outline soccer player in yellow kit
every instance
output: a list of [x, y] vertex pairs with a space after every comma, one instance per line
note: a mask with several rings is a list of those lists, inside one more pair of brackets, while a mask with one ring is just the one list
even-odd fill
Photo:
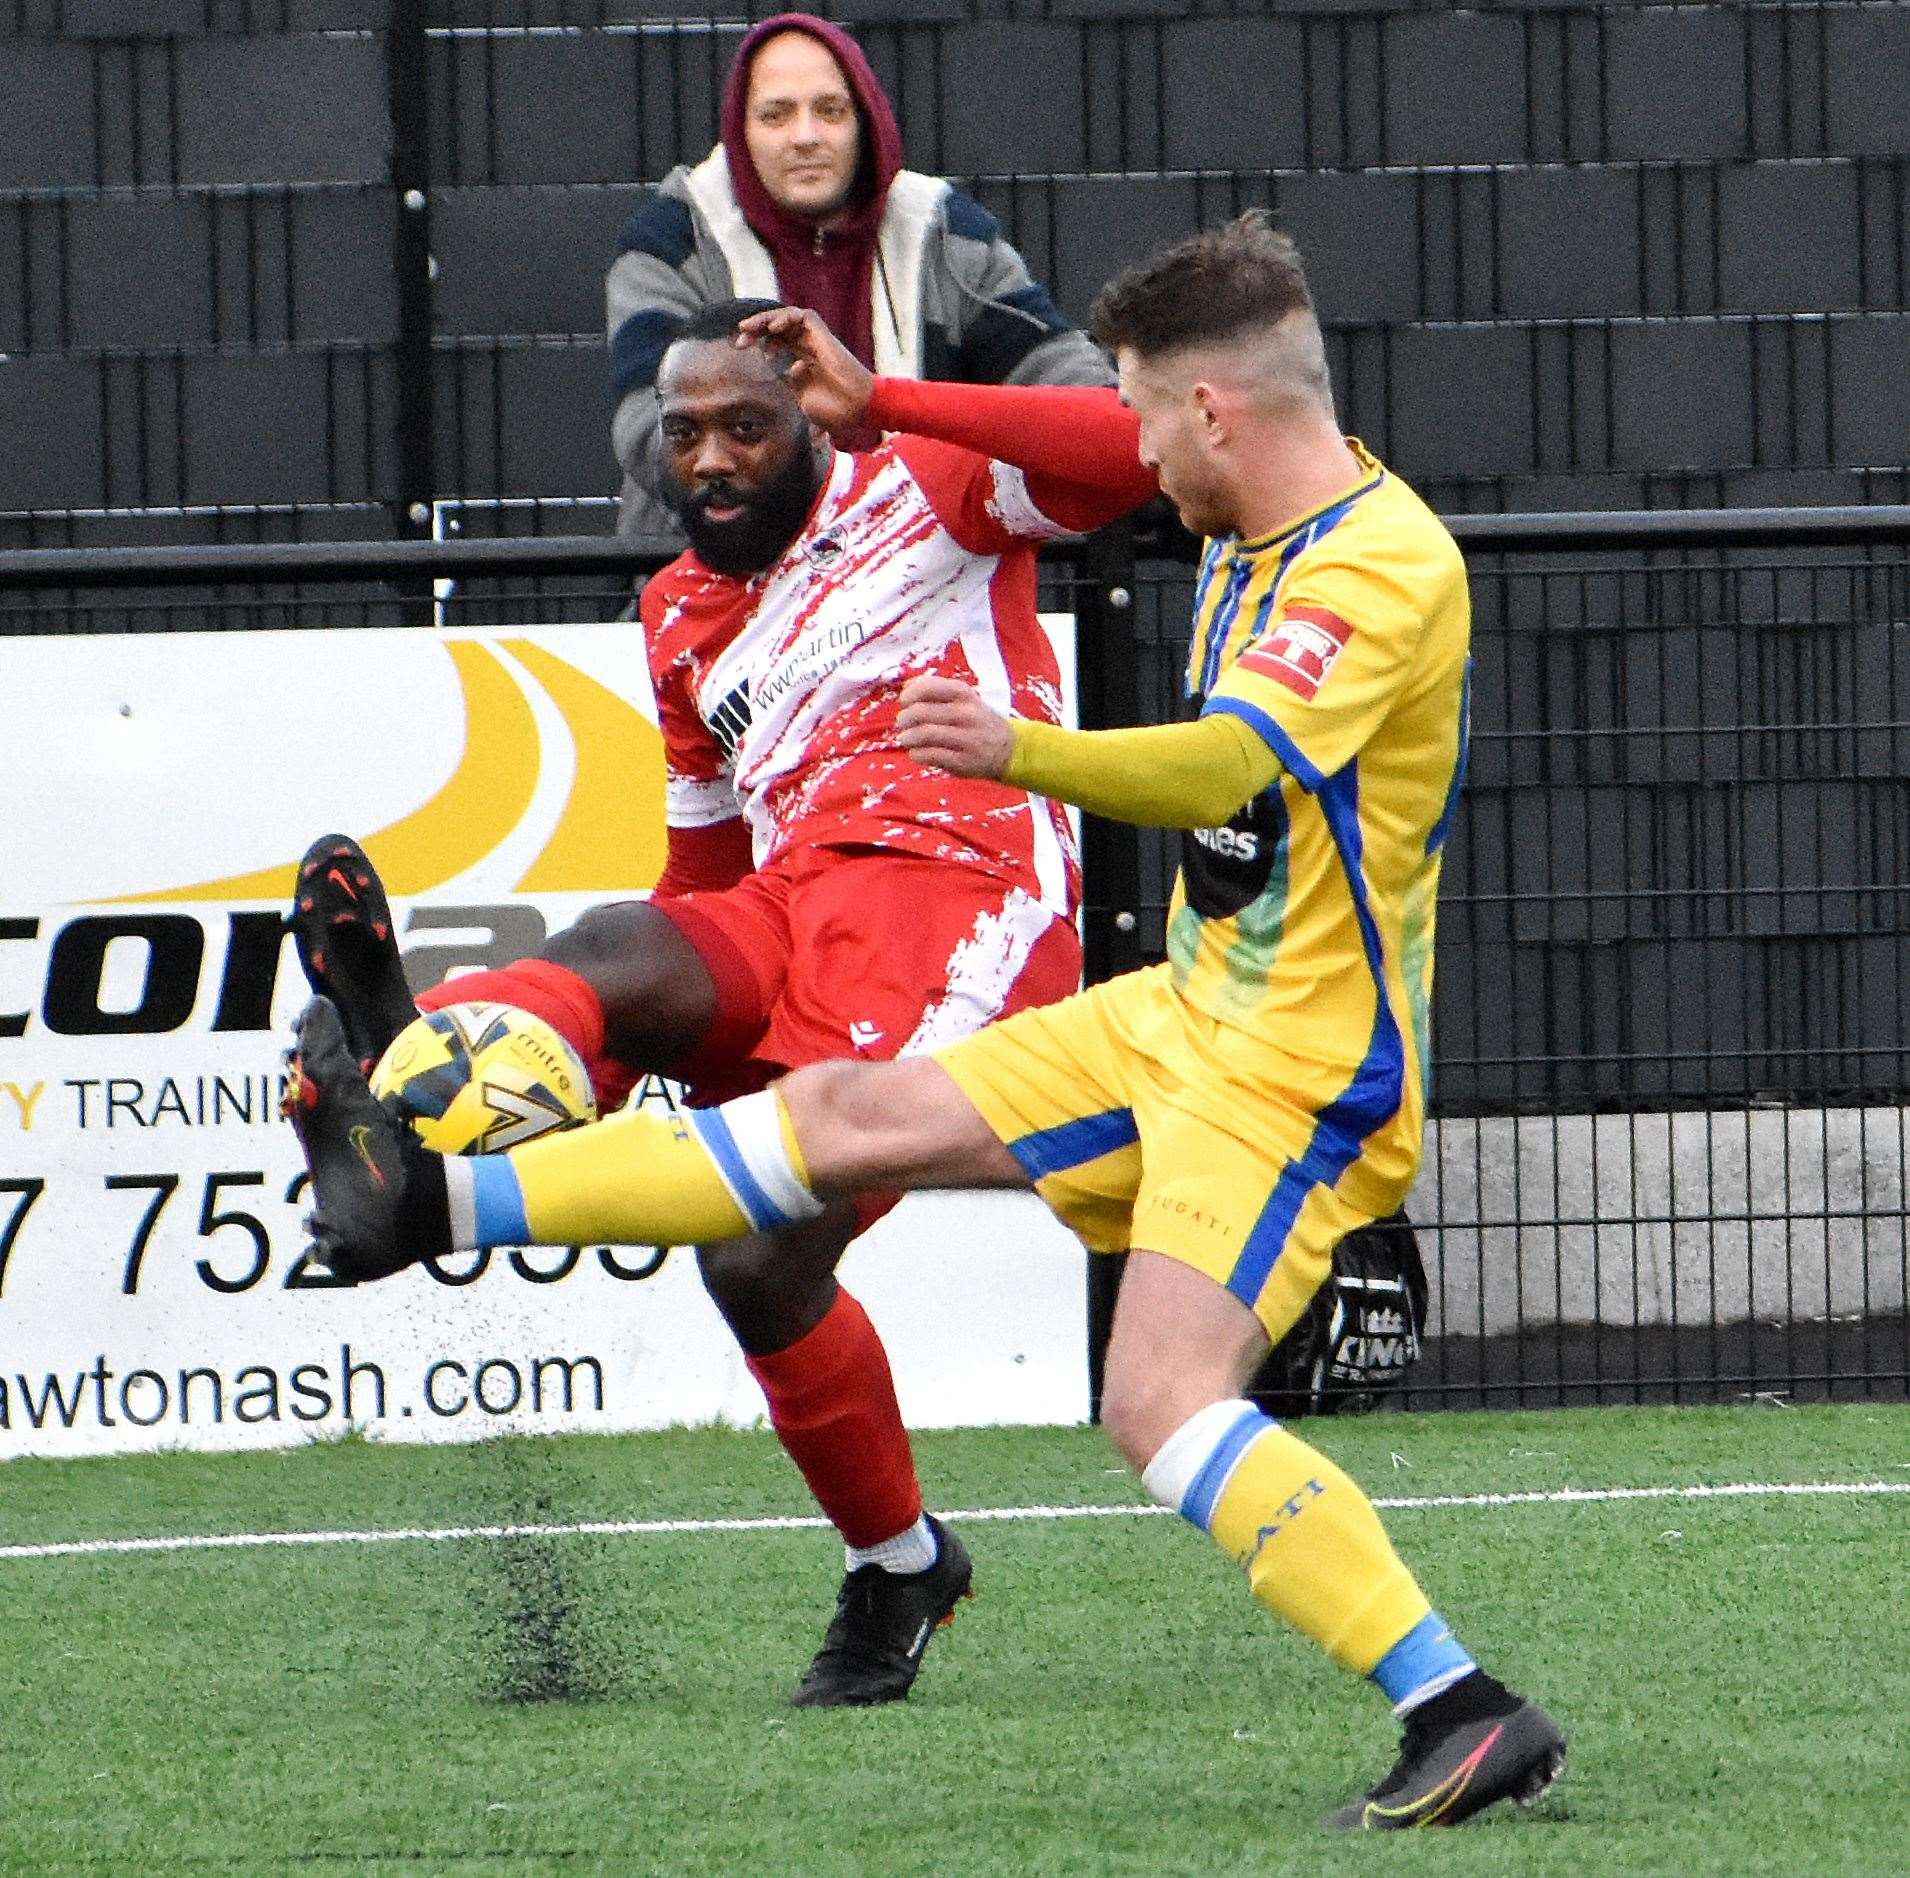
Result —
[[[1393, 1550], [1369, 1500], [1344, 1472], [1242, 1397], [1249, 1378], [1326, 1278], [1334, 1244], [1403, 1200], [1421, 1153], [1436, 880], [1464, 763], [1469, 617], [1464, 568], [1452, 538], [1407, 486], [1337, 427], [1318, 325], [1294, 246], [1258, 211], [1133, 267], [1102, 292], [1091, 322], [1119, 365], [1120, 401], [1109, 405], [1189, 527], [1206, 535], [1188, 683], [1201, 708], [1193, 723], [1085, 733], [1000, 716], [958, 679], [918, 677], [905, 690], [899, 741], [918, 760], [964, 775], [990, 775], [1130, 822], [1190, 829], [1163, 962], [1001, 1022], [926, 1057], [813, 1065], [742, 1101], [670, 1118], [631, 1113], [500, 1156], [442, 1161], [371, 1101], [323, 1000], [301, 1018], [294, 1112], [313, 1172], [315, 1238], [336, 1267], [389, 1266], [392, 1249], [608, 1239], [703, 1242], [815, 1215], [829, 1198], [871, 1188], [1032, 1186], [1091, 1249], [1130, 1251], [1105, 1363], [1104, 1425], [1151, 1495], [1205, 1531], [1244, 1569], [1255, 1597], [1389, 1697], [1405, 1731], [1395, 1768], [1328, 1822], [1353, 1829], [1455, 1824], [1501, 1798], [1536, 1799], [1561, 1769], [1566, 1743], [1550, 1716], [1478, 1668]], [[812, 314], [761, 314], [749, 338], [779, 348], [811, 420], [839, 428], [867, 411], [871, 381]], [[1037, 390], [912, 386], [911, 428], [987, 451], [1003, 398], [1024, 423]]]

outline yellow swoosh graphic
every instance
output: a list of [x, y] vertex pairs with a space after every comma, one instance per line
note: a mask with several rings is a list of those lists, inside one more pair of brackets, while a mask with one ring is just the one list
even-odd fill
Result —
[[658, 729], [617, 694], [531, 640], [513, 639], [503, 642], [549, 694], [569, 728], [576, 755], [576, 773], [562, 817], [543, 850], [517, 885], [517, 891], [634, 891], [652, 886], [662, 870], [665, 854], [663, 747]]
[[[424, 892], [473, 866], [515, 827], [531, 802], [539, 769], [538, 738], [529, 705], [502, 662], [476, 642], [448, 639], [441, 642], [456, 666], [465, 710], [465, 745], [455, 770], [443, 786], [419, 808], [363, 842], [391, 894], [404, 897]], [[288, 899], [293, 891], [297, 862], [291, 860], [262, 869], [168, 890], [122, 895], [95, 904]]]
[[497, 657], [473, 641], [445, 640], [445, 648], [457, 664], [466, 710], [466, 747], [456, 771], [439, 792], [418, 809], [364, 842], [390, 893], [401, 896], [423, 893], [475, 865], [516, 827], [531, 802], [539, 771], [539, 746], [533, 715], [519, 688]]

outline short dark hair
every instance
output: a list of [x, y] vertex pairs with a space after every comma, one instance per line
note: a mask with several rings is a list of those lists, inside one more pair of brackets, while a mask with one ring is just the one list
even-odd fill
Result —
[[1231, 340], [1251, 330], [1271, 326], [1295, 311], [1313, 312], [1313, 304], [1298, 250], [1292, 239], [1275, 227], [1267, 209], [1251, 209], [1223, 227], [1191, 236], [1126, 269], [1099, 292], [1089, 314], [1091, 335], [1110, 352], [1124, 346], [1142, 357], [1153, 357], [1193, 345]]
[[743, 321], [756, 314], [781, 309], [785, 303], [765, 298], [731, 298], [708, 304], [686, 317], [672, 337], [671, 344], [681, 341], [713, 341], [734, 337]]

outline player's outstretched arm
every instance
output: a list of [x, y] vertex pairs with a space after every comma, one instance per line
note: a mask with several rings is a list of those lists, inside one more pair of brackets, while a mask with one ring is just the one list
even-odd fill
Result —
[[1109, 386], [993, 386], [873, 376], [835, 336], [817, 313], [802, 308], [781, 308], [751, 316], [738, 326], [737, 345], [767, 345], [787, 357], [787, 379], [811, 421], [834, 434], [871, 421], [885, 430], [906, 432], [956, 444], [1075, 488], [1113, 496], [1129, 509], [1156, 494], [1157, 481], [1138, 459], [1138, 421]]
[[1149, 827], [1216, 827], [1273, 782], [1280, 766], [1267, 745], [1234, 716], [1215, 715], [1182, 724], [1099, 731], [1074, 730], [996, 713], [967, 683], [926, 675], [905, 686], [897, 722], [899, 741], [914, 759], [961, 776], [995, 778], [1109, 818]]
[[874, 381], [871, 373], [842, 345], [819, 315], [806, 309], [788, 307], [753, 315], [739, 324], [737, 346], [761, 345], [784, 362], [786, 379], [810, 421], [834, 437], [860, 426], [867, 415]]
[[810, 421], [838, 439], [866, 424], [938, 440], [1014, 466], [1028, 475], [1028, 496], [1053, 533], [1092, 530], [1142, 505], [1158, 492], [1155, 475], [1138, 461], [1138, 422], [1110, 387], [994, 386], [874, 377], [837, 339], [818, 314], [802, 308], [779, 308], [752, 316], [738, 326], [737, 345], [765, 345], [786, 361], [786, 378]]
[[1105, 519], [1141, 505], [1157, 492], [1156, 477], [1139, 459], [1139, 420], [1110, 387], [979, 385], [882, 377], [874, 380], [868, 406], [869, 419], [882, 428], [938, 439], [1011, 464], [1057, 488], [1098, 495]]

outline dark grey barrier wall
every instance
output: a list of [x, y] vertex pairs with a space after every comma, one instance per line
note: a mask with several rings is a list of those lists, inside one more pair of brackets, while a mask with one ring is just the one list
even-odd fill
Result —
[[[1133, 0], [878, 0], [819, 9], [856, 26], [900, 108], [911, 163], [967, 179], [1077, 317], [1110, 271], [1154, 243], [1253, 203], [1272, 203], [1310, 252], [1348, 422], [1448, 509], [1899, 501], [1910, 489], [1910, 114], [1901, 110], [1910, 7], [1891, 4], [1507, 4], [1472, 11], [1369, 0], [1166, 7]], [[434, 502], [469, 503], [468, 528], [535, 531], [546, 507], [610, 494], [600, 277], [643, 182], [710, 146], [721, 77], [743, 23], [773, 9], [639, 0], [0, 0], [0, 543], [428, 533]]]

